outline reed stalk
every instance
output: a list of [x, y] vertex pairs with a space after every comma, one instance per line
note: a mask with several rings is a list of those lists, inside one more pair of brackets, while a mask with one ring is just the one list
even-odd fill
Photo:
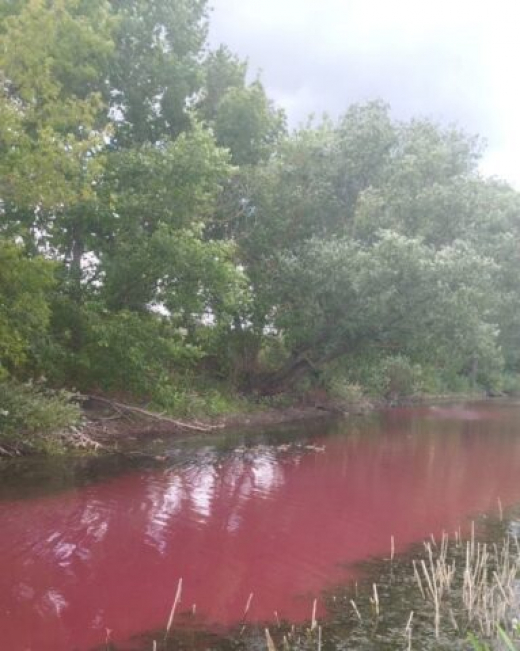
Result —
[[350, 602], [359, 621], [362, 622], [362, 617], [360, 612], [354, 600], [351, 599]]
[[182, 590], [182, 578], [180, 578], [178, 582], [177, 588], [174, 600], [166, 628], [165, 636], [164, 640], [166, 641], [168, 637], [173, 623], [174, 617], [177, 607], [181, 600]]
[[311, 622], [311, 631], [313, 631], [316, 629], [317, 625], [316, 613], [317, 611], [317, 599], [314, 599], [313, 604]]
[[[493, 544], [491, 553], [488, 545], [476, 541], [474, 523], [472, 523], [470, 539], [466, 542], [463, 558], [463, 564], [458, 566], [456, 558], [449, 562], [450, 551], [448, 536], [444, 533], [439, 545], [434, 548], [429, 541], [424, 544], [428, 559], [413, 562], [414, 576], [422, 596], [431, 603], [434, 613], [435, 636], [439, 638], [441, 618], [444, 613], [448, 614], [452, 624], [457, 631], [477, 627], [485, 637], [496, 637], [501, 627], [511, 620], [520, 605], [520, 597], [517, 577], [520, 570], [520, 546], [517, 541], [508, 537], [499, 545]], [[465, 621], [457, 621], [452, 606], [456, 601], [459, 593], [461, 602], [457, 610]], [[455, 551], [460, 548], [460, 536], [455, 534]], [[422, 578], [418, 568], [422, 569]], [[426, 591], [423, 586], [423, 580], [426, 585]]]
[[276, 648], [273, 640], [270, 634], [270, 632], [268, 628], [266, 628], [265, 631], [266, 640], [267, 648], [268, 651], [276, 651]]
[[373, 586], [373, 601], [375, 608], [377, 618], [380, 614], [380, 606], [378, 592], [376, 583], [374, 583]]

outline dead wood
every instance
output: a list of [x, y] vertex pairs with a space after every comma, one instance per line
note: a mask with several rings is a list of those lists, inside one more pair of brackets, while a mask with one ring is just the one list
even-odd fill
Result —
[[89, 395], [84, 397], [111, 406], [117, 412], [124, 412], [133, 413], [162, 422], [171, 424], [180, 429], [189, 430], [199, 432], [208, 432], [220, 428], [216, 425], [207, 425], [196, 422], [190, 423], [176, 419], [138, 407], [95, 395]]

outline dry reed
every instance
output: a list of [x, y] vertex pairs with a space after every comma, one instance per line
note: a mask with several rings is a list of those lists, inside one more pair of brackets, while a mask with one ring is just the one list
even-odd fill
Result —
[[316, 613], [317, 609], [317, 599], [314, 599], [313, 604], [311, 622], [311, 629], [309, 630], [313, 631], [316, 629], [317, 625]]
[[177, 607], [181, 600], [182, 590], [182, 578], [180, 578], [178, 582], [177, 588], [174, 600], [168, 621], [166, 628], [165, 636], [164, 638], [166, 642], [172, 626], [175, 613]]
[[276, 651], [276, 648], [273, 640], [270, 634], [269, 628], [268, 630], [266, 627], [265, 632], [267, 648], [268, 651]]
[[[422, 571], [422, 580], [415, 561], [413, 565], [416, 582], [423, 597], [433, 605], [435, 634], [438, 639], [440, 632], [441, 617], [448, 615], [453, 626], [457, 630], [480, 629], [481, 634], [489, 638], [497, 636], [501, 627], [507, 626], [520, 604], [517, 576], [520, 569], [520, 547], [517, 540], [506, 538], [499, 546], [495, 544], [491, 546], [476, 541], [474, 524], [472, 524], [470, 538], [466, 543], [463, 556], [451, 559], [449, 540], [447, 534], [443, 534], [440, 545], [434, 549], [430, 543], [425, 543], [427, 558], [420, 561], [419, 565]], [[456, 536], [455, 547], [461, 548], [460, 536]], [[455, 604], [459, 619], [454, 614]]]

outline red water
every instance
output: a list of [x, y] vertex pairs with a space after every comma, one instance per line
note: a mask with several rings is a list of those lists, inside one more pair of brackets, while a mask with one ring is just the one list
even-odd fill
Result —
[[487, 407], [399, 410], [384, 413], [380, 424], [316, 439], [316, 449], [260, 447], [237, 450], [222, 461], [211, 451], [190, 466], [130, 473], [111, 480], [49, 496], [0, 502], [0, 646], [11, 651], [67, 651], [92, 647], [105, 641], [107, 627], [116, 642], [150, 629], [164, 627], [180, 576], [183, 580], [181, 612], [196, 604], [197, 614], [209, 622], [224, 624], [240, 621], [250, 592], [254, 593], [248, 619], [273, 618], [273, 611], [291, 620], [309, 618], [313, 599], [326, 587], [345, 581], [353, 572], [340, 565], [375, 555], [389, 555], [391, 534], [395, 537], [397, 551], [433, 533], [455, 530], [471, 514], [497, 508], [498, 497], [504, 506], [520, 502], [520, 407]]

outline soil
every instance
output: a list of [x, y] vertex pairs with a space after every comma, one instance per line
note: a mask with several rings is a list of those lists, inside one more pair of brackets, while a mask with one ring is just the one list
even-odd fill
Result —
[[257, 430], [279, 425], [324, 418], [334, 416], [366, 413], [372, 406], [367, 403], [351, 406], [348, 411], [332, 403], [315, 405], [297, 404], [289, 407], [265, 409], [251, 412], [228, 414], [209, 419], [196, 420], [192, 419], [183, 421], [184, 427], [165, 420], [154, 419], [132, 413], [116, 413], [107, 406], [99, 406], [93, 401], [84, 405], [86, 424], [83, 431], [86, 435], [104, 445], [109, 445], [125, 439], [133, 439], [169, 436], [184, 437], [197, 434], [237, 430]]

